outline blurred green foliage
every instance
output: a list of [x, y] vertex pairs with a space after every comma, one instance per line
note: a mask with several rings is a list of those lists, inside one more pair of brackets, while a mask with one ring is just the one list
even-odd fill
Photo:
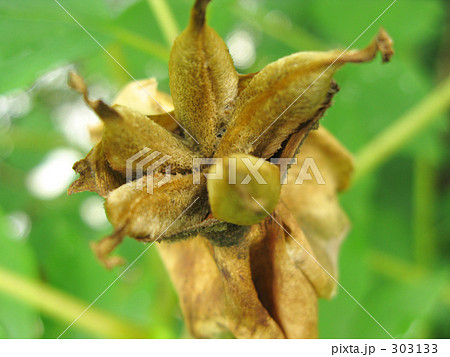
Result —
[[[89, 222], [88, 202], [95, 194], [83, 193], [70, 197], [61, 192], [48, 199], [41, 198], [31, 189], [33, 172], [56, 149], [68, 149], [80, 159], [89, 149], [64, 120], [80, 102], [79, 96], [66, 88], [64, 77], [70, 64], [86, 78], [94, 93], [109, 99], [131, 78], [52, 0], [0, 0], [0, 338], [56, 338], [69, 325], [66, 318], [59, 318], [32, 304], [2, 286], [2, 270], [11, 271], [26, 279], [41, 282], [84, 301], [80, 306], [87, 306], [120, 274], [122, 267], [109, 272], [98, 264], [90, 250], [89, 243], [111, 232], [108, 225]], [[450, 284], [448, 279], [450, 244], [450, 188], [448, 119], [440, 117], [376, 170], [360, 178], [341, 200], [353, 223], [352, 231], [343, 245], [340, 260], [340, 282], [392, 335], [405, 338], [450, 337]], [[448, 26], [445, 22], [448, 8], [444, 0], [398, 0], [353, 46], [364, 47], [382, 25], [395, 41], [396, 54], [391, 64], [382, 65], [377, 61], [362, 65], [348, 65], [337, 74], [336, 79], [341, 89], [322, 123], [355, 153], [423, 98], [448, 74]], [[215, 0], [210, 7], [209, 22], [226, 41], [239, 31], [249, 35], [257, 56], [242, 72], [255, 72], [273, 60], [297, 51], [345, 48], [393, 1], [327, 0]], [[168, 91], [167, 63], [170, 45], [170, 13], [159, 13], [145, 0], [60, 0], [61, 5], [82, 25], [136, 78], [157, 77], [162, 90]], [[156, 250], [152, 248], [97, 301], [93, 309], [140, 327], [145, 335], [152, 338], [187, 338], [176, 296]], [[335, 299], [320, 302], [320, 337], [325, 338], [387, 338], [385, 332], [341, 289]], [[191, 0], [167, 0], [176, 28], [183, 29], [187, 23]], [[77, 323], [65, 333], [64, 338], [110, 337], [99, 328], [95, 333]], [[128, 238], [118, 251], [130, 262], [146, 247]], [[53, 173], [57, 178], [71, 166], [61, 160]]]

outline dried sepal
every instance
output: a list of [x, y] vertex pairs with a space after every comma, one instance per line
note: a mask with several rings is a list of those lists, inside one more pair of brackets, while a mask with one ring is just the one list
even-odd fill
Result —
[[197, 338], [215, 338], [227, 336], [228, 332], [225, 297], [219, 271], [212, 255], [211, 245], [207, 239], [201, 236], [197, 236], [188, 240], [173, 242], [164, 241], [157, 245], [158, 250], [179, 296], [179, 300], [186, 324], [192, 335]]
[[389, 60], [392, 54], [391, 40], [383, 29], [366, 49], [359, 51], [349, 51], [345, 53], [341, 51], [317, 52], [301, 52], [283, 58], [267, 66], [255, 75], [236, 100], [235, 108], [230, 119], [230, 125], [218, 149], [217, 156], [221, 157], [234, 152], [246, 153], [261, 157], [270, 157], [280, 148], [282, 143], [303, 124], [315, 118], [322, 108], [328, 106], [330, 101], [329, 93], [332, 82], [332, 76], [337, 69], [347, 62], [364, 62], [372, 60], [377, 52], [381, 51], [384, 62]]
[[187, 28], [176, 40], [171, 52], [169, 64], [170, 86], [177, 119], [180, 123], [195, 139], [199, 143], [202, 154], [210, 157], [219, 139], [218, 135], [221, 130], [226, 128], [230, 108], [237, 94], [238, 82], [238, 75], [235, 69], [229, 52], [225, 44], [218, 34], [205, 23], [205, 11], [209, 0], [197, 0], [192, 11], [190, 22]]

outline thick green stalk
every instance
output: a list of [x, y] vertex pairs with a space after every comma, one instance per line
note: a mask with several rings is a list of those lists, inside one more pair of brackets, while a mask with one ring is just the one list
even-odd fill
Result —
[[[80, 300], [41, 282], [28, 279], [0, 267], [0, 292], [10, 296], [40, 310], [47, 315], [68, 325], [81, 315], [89, 304], [87, 302]], [[147, 330], [123, 319], [113, 316], [92, 306], [72, 327], [80, 329], [93, 334], [99, 337], [110, 338], [145, 338]]]
[[423, 130], [440, 114], [444, 113], [448, 108], [450, 104], [450, 75], [433, 91], [426, 97], [409, 111], [397, 120], [365, 146], [356, 154], [356, 170], [353, 180], [355, 182], [375, 169], [388, 159], [409, 141]]

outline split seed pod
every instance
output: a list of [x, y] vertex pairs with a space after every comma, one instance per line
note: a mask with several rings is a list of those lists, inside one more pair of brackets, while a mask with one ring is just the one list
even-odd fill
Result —
[[[243, 75], [237, 73], [225, 43], [206, 22], [205, 15], [209, 0], [196, 0], [188, 27], [176, 40], [170, 54], [169, 73], [172, 98], [157, 91], [154, 79], [128, 85], [111, 106], [99, 100], [91, 101], [82, 78], [72, 73], [69, 84], [81, 93], [103, 122], [102, 136], [86, 158], [76, 163], [73, 167], [80, 177], [69, 189], [69, 194], [86, 190], [96, 192], [105, 198], [105, 209], [115, 231], [93, 247], [99, 258], [109, 269], [121, 261], [110, 254], [126, 235], [146, 243], [158, 240], [158, 248], [178, 293], [188, 328], [194, 337], [216, 337], [231, 334], [238, 338], [312, 338], [317, 336], [317, 301], [319, 297], [329, 298], [334, 295], [338, 249], [349, 228], [349, 222], [339, 206], [336, 195], [348, 186], [353, 168], [351, 155], [323, 128], [318, 129], [318, 123], [338, 89], [332, 77], [335, 71], [346, 63], [371, 61], [378, 51], [387, 62], [393, 54], [391, 39], [383, 29], [364, 50], [296, 53], [270, 64], [258, 73]], [[311, 180], [299, 185], [294, 184], [301, 168], [292, 164], [288, 172], [286, 185], [281, 185], [279, 169], [268, 162], [273, 158], [297, 158], [299, 163], [312, 157], [323, 177], [325, 186]], [[223, 159], [222, 179], [206, 180], [211, 168], [194, 168], [194, 158]], [[247, 179], [249, 161], [254, 167], [260, 158], [262, 162], [259, 172], [265, 183]], [[230, 159], [236, 159], [236, 185], [230, 184]]]

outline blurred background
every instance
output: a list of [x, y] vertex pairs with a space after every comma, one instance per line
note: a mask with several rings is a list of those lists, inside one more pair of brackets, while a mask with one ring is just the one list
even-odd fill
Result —
[[[382, 25], [395, 41], [396, 54], [390, 64], [381, 65], [379, 58], [369, 64], [345, 66], [335, 77], [341, 89], [322, 122], [357, 158], [357, 172], [353, 186], [340, 198], [352, 222], [352, 230], [342, 248], [340, 259], [340, 282], [393, 336], [408, 338], [450, 338], [450, 284], [449, 280], [450, 226], [450, 136], [447, 112], [450, 96], [448, 2], [436, 0], [398, 0], [352, 47], [359, 48], [366, 46]], [[132, 79], [75, 22], [54, 0], [0, 0], [0, 338], [56, 338], [119, 275], [123, 268], [106, 271], [96, 260], [88, 245], [112, 231], [103, 211], [102, 199], [95, 194], [87, 192], [68, 197], [65, 190], [75, 177], [71, 167], [91, 149], [87, 126], [96, 124], [96, 117], [66, 84], [68, 71], [75, 70], [86, 78], [92, 97], [111, 101], [120, 88]], [[392, 0], [214, 0], [209, 9], [209, 22], [226, 41], [240, 73], [255, 72], [274, 60], [297, 51], [346, 48], [391, 4]], [[167, 63], [172, 40], [186, 25], [193, 0], [60, 0], [61, 4], [136, 79], [155, 77], [161, 90], [169, 92]], [[190, 337], [185, 329], [175, 293], [156, 250], [152, 248], [97, 301], [94, 306], [65, 333], [63, 338], [130, 337], [171, 338]], [[341, 289], [335, 299], [320, 302], [320, 338], [387, 338], [386, 333]], [[126, 239], [117, 252], [131, 262], [146, 247], [131, 239]]]

